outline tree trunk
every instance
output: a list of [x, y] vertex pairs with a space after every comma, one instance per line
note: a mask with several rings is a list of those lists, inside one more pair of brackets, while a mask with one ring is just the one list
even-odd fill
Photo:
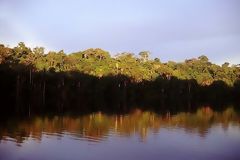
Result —
[[42, 99], [42, 103], [44, 107], [45, 105], [45, 89], [46, 85], [45, 78], [43, 82], [43, 86]]
[[30, 67], [29, 74], [29, 80], [31, 86], [32, 83], [32, 69]]
[[20, 76], [21, 75], [17, 74], [16, 81], [16, 110], [19, 111], [20, 96]]

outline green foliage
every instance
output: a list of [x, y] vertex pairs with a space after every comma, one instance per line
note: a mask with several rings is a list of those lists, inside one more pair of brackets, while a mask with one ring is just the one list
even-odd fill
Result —
[[132, 53], [124, 52], [114, 57], [110, 57], [110, 53], [99, 48], [95, 49], [92, 48], [87, 50], [69, 54], [65, 54], [63, 50], [57, 52], [51, 51], [46, 54], [45, 55], [43, 47], [37, 47], [31, 50], [22, 42], [20, 42], [17, 47], [11, 48], [0, 45], [0, 64], [9, 64], [17, 69], [20, 69], [16, 66], [22, 64], [38, 71], [44, 71], [65, 72], [76, 71], [98, 77], [121, 74], [130, 77], [134, 82], [152, 81], [159, 77], [170, 79], [174, 77], [184, 80], [188, 80], [192, 79], [196, 80], [199, 84], [208, 86], [215, 81], [222, 81], [231, 86], [235, 84], [233, 83], [240, 78], [240, 66], [236, 65], [230, 66], [228, 62], [225, 63], [221, 66], [210, 63], [208, 57], [203, 55], [197, 58], [189, 59], [184, 62], [178, 63], [171, 61], [165, 63], [161, 63], [159, 58], [155, 58], [154, 60], [149, 59], [149, 51], [143, 51], [139, 53], [139, 58]]
[[151, 53], [147, 51], [143, 51], [139, 53], [139, 57], [140, 56], [142, 61], [145, 62], [148, 60], [150, 54]]

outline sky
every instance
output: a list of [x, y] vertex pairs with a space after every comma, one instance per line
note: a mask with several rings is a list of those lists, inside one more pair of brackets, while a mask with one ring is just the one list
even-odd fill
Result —
[[152, 58], [158, 57], [163, 62], [171, 60], [180, 62], [190, 58], [197, 57], [204, 54], [214, 63], [221, 64], [227, 61], [233, 64], [240, 64], [240, 0], [154, 0], [53, 0], [0, 0], [0, 42], [11, 47], [16, 46], [18, 42], [25, 42], [26, 45], [31, 47], [42, 46], [49, 50], [59, 51], [63, 49], [67, 53], [74, 52], [91, 48], [101, 48], [108, 51], [113, 55], [123, 52], [129, 52], [137, 54], [141, 51], [149, 51]]

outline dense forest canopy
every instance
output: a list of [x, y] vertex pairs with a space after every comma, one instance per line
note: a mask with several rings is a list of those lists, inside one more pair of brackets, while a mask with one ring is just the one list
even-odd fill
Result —
[[221, 66], [211, 63], [207, 57], [203, 55], [196, 58], [189, 59], [182, 62], [176, 62], [170, 61], [163, 64], [159, 58], [151, 59], [149, 51], [142, 51], [137, 56], [132, 53], [125, 52], [112, 57], [110, 53], [98, 48], [67, 54], [62, 50], [58, 52], [51, 51], [46, 54], [43, 47], [29, 48], [21, 41], [16, 47], [12, 48], [0, 45], [0, 94], [2, 105], [1, 109], [9, 113], [22, 113], [43, 112], [54, 111], [63, 112], [67, 111], [114, 110], [127, 110], [135, 106], [146, 108], [153, 107], [158, 109], [177, 110], [185, 108], [191, 109], [203, 104], [212, 104], [218, 107], [227, 104], [239, 102], [240, 88], [240, 65], [231, 65], [226, 62]]
[[[0, 44], [0, 62], [1, 66], [7, 65], [13, 69], [20, 71], [26, 68], [32, 72], [46, 71], [47, 72], [69, 72], [74, 71], [98, 77], [102, 77], [111, 75], [112, 76], [120, 74], [129, 77], [133, 82], [152, 81], [161, 76], [171, 80], [171, 76], [183, 80], [188, 80], [193, 79], [203, 86], [212, 84], [215, 81], [222, 81], [231, 86], [240, 78], [240, 65], [231, 65], [227, 62], [220, 66], [210, 62], [208, 58], [203, 55], [196, 58], [188, 59], [183, 62], [176, 62], [170, 61], [166, 63], [162, 63], [159, 58], [149, 59], [150, 52], [146, 51], [142, 51], [136, 56], [132, 53], [125, 52], [112, 57], [111, 57], [110, 53], [101, 49], [90, 49], [73, 53], [67, 54], [62, 50], [58, 52], [52, 51], [45, 53], [43, 47], [37, 47], [32, 49], [28, 47], [21, 41], [16, 47], [10, 48]], [[28, 66], [23, 68], [21, 65]]]

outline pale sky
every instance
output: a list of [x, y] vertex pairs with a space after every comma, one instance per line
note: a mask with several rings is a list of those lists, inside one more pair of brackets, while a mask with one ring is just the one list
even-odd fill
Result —
[[53, 50], [58, 51], [62, 49], [68, 53], [87, 49], [88, 48], [101, 48], [108, 51], [113, 55], [125, 51], [137, 54], [141, 51], [145, 50], [150, 51], [152, 58], [158, 57], [161, 61], [165, 62], [169, 60], [179, 61], [183, 61], [188, 58], [198, 57], [204, 53], [213, 62], [220, 64], [226, 61], [236, 64], [240, 64], [240, 0], [37, 0], [0, 0], [0, 42], [7, 45], [14, 46], [21, 41], [25, 42], [29, 47], [42, 46], [49, 50]]

